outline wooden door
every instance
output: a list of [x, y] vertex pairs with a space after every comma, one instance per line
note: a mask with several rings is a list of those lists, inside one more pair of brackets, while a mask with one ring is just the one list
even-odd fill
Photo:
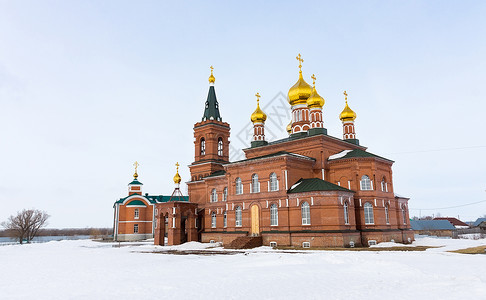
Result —
[[259, 229], [259, 208], [257, 205], [253, 205], [251, 208], [251, 232], [250, 232], [252, 236], [258, 236], [260, 232]]

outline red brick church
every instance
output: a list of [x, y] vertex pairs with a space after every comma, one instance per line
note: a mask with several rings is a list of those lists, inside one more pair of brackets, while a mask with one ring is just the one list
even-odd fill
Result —
[[169, 196], [143, 194], [137, 171], [129, 187], [128, 196], [115, 202], [114, 233], [115, 240], [136, 240], [153, 238], [156, 245], [179, 244], [187, 241], [220, 242], [227, 245], [238, 238], [250, 236], [259, 237], [264, 245], [275, 246], [319, 247], [337, 247], [362, 246], [387, 241], [409, 243], [413, 238], [408, 213], [408, 198], [395, 195], [392, 177], [392, 161], [366, 151], [357, 138], [355, 128], [356, 114], [348, 105], [345, 91], [345, 108], [340, 115], [343, 127], [343, 139], [328, 135], [323, 123], [322, 110], [325, 101], [317, 92], [313, 75], [313, 87], [305, 81], [302, 74], [302, 60], [299, 53], [299, 73], [297, 82], [289, 89], [288, 96], [292, 119], [287, 127], [288, 137], [274, 141], [266, 141], [265, 136], [265, 122], [267, 117], [259, 105], [260, 94], [256, 93], [257, 107], [251, 117], [254, 129], [250, 147], [243, 150], [247, 159], [229, 162], [230, 125], [222, 120], [214, 87], [215, 79], [211, 67], [210, 86], [202, 120], [194, 125], [195, 151], [194, 162], [190, 165], [191, 179], [187, 183], [189, 196], [183, 196], [179, 189], [181, 179], [177, 171], [174, 180], [176, 186], [173, 194]]

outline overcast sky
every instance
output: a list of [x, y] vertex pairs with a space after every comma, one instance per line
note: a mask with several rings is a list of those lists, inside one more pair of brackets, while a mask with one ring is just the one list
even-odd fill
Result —
[[[201, 119], [208, 90], [209, 65], [213, 65], [218, 99], [223, 120], [231, 124], [232, 149], [246, 148], [251, 141], [245, 135], [255, 104], [255, 92], [262, 94], [261, 102], [269, 117], [270, 140], [284, 137], [290, 109], [284, 98], [298, 77], [296, 54], [302, 53], [304, 78], [310, 83], [313, 72], [317, 77], [317, 91], [325, 98], [324, 121], [330, 135], [342, 138], [342, 126], [338, 116], [343, 107], [343, 91], [348, 90], [350, 107], [357, 113], [356, 131], [361, 143], [371, 152], [395, 160], [393, 168], [395, 192], [410, 197], [410, 215], [442, 214], [472, 220], [486, 213], [486, 202], [450, 209], [438, 209], [486, 200], [486, 136], [485, 132], [486, 88], [486, 1], [375, 1], [261, 2], [241, 1], [232, 3], [207, 1], [194, 2], [172, 1], [0, 1], [0, 171], [0, 222], [22, 208], [39, 208], [51, 214], [50, 227], [107, 227], [113, 225], [113, 202], [127, 195], [127, 185], [132, 179], [134, 160], [140, 161], [139, 176], [145, 193], [170, 195], [173, 189], [174, 163], [180, 162], [183, 181], [190, 180], [188, 166], [194, 160], [193, 125]], [[240, 155], [234, 149], [232, 158]]]

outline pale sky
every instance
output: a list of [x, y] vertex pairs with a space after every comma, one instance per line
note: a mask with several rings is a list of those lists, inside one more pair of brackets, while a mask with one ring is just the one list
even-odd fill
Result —
[[304, 78], [310, 83], [312, 73], [317, 75], [317, 91], [325, 98], [324, 121], [328, 134], [342, 138], [342, 126], [338, 116], [344, 105], [343, 91], [348, 90], [350, 107], [357, 113], [356, 130], [360, 142], [371, 152], [395, 160], [393, 168], [395, 192], [410, 197], [410, 214], [457, 216], [466, 222], [486, 214], [486, 202], [450, 209], [438, 209], [486, 200], [486, 129], [484, 113], [486, 109], [486, 1], [323, 1], [309, 2], [195, 1], [44, 1], [0, 0], [0, 155], [2, 162], [0, 177], [0, 222], [24, 207], [46, 210], [51, 216], [49, 227], [112, 227], [114, 201], [127, 195], [127, 185], [132, 179], [134, 161], [139, 161], [139, 180], [144, 183], [143, 190], [151, 194], [172, 194], [176, 161], [180, 162], [183, 181], [190, 180], [188, 165], [194, 160], [193, 125], [201, 119], [208, 90], [209, 65], [213, 65], [218, 99], [223, 120], [231, 124], [232, 149], [248, 147], [251, 140], [243, 135], [256, 104], [254, 94], [259, 91], [273, 140], [284, 137], [290, 106], [280, 101], [298, 78], [297, 54], [302, 53]]

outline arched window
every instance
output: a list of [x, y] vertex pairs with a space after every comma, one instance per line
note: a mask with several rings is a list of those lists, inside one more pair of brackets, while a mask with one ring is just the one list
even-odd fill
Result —
[[224, 225], [225, 229], [227, 226], [227, 211], [224, 211], [223, 217]]
[[252, 177], [252, 193], [256, 193], [260, 192], [260, 185], [258, 180], [258, 176], [257, 174], [253, 174]]
[[238, 195], [243, 194], [243, 187], [242, 182], [240, 177], [236, 178], [235, 182], [236, 190], [236, 194]]
[[276, 204], [272, 204], [270, 207], [271, 219], [271, 226], [278, 226], [278, 208]]
[[220, 136], [218, 139], [218, 156], [223, 156], [223, 140]]
[[138, 224], [134, 224], [134, 232], [135, 234], [139, 232], [139, 225]]
[[344, 203], [344, 216], [345, 224], [349, 224], [349, 208], [348, 203], [346, 200]]
[[307, 202], [303, 202], [305, 203], [302, 203], [301, 208], [302, 221], [302, 225], [310, 225], [310, 207], [308, 203]]
[[367, 175], [363, 175], [360, 182], [361, 188], [361, 190], [372, 190], [371, 184], [371, 180], [370, 179]]
[[223, 190], [223, 201], [227, 201], [228, 189], [226, 186]]
[[364, 205], [364, 212], [365, 220], [365, 224], [374, 224], [373, 207], [371, 203], [367, 202]]
[[402, 210], [403, 224], [406, 225], [407, 223], [406, 213], [406, 209], [405, 205], [402, 205]]
[[135, 208], [134, 213], [134, 219], [139, 219], [139, 209], [137, 208]]
[[211, 217], [211, 226], [212, 228], [216, 228], [216, 213], [214, 212], [212, 212]]
[[235, 226], [240, 227], [242, 226], [242, 208], [239, 206], [237, 206], [235, 210]]
[[203, 137], [200, 142], [200, 155], [205, 155], [206, 151], [204, 150], [206, 149], [205, 140]]
[[276, 173], [271, 173], [270, 176], [270, 191], [278, 191], [278, 181]]
[[212, 189], [211, 193], [210, 202], [216, 202], [218, 201], [217, 197], [217, 193], [216, 189]]
[[386, 224], [387, 224], [391, 223], [389, 221], [389, 207], [387, 203], [385, 206], [385, 212]]
[[387, 184], [385, 178], [383, 178], [381, 182], [381, 188], [382, 192], [388, 192], [387, 189]]

